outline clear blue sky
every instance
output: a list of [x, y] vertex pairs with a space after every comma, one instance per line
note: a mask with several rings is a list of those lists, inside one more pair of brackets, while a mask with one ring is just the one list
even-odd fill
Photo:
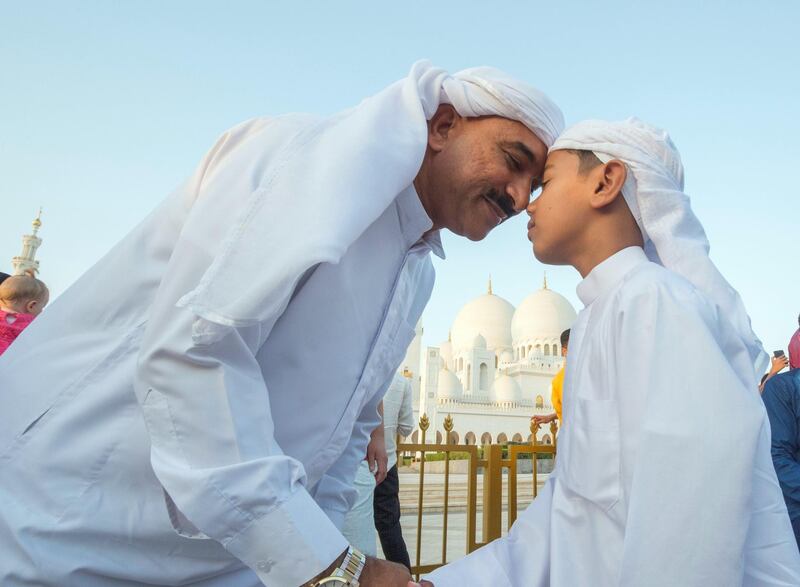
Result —
[[[711, 239], [713, 258], [743, 297], [767, 351], [785, 347], [800, 313], [800, 277], [797, 264], [799, 204], [797, 178], [800, 126], [800, 4], [793, 0], [758, 2], [580, 2], [568, 0], [544, 2], [265, 2], [138, 1], [14, 2], [3, 0], [0, 8], [0, 270], [7, 269], [40, 204], [45, 209], [41, 251], [42, 275], [56, 295], [65, 289], [189, 173], [218, 135], [233, 124], [253, 116], [298, 111], [329, 113], [351, 105], [402, 76], [416, 59], [427, 58], [451, 70], [482, 64], [498, 66], [542, 88], [561, 104], [569, 124], [588, 117], [619, 118], [635, 115], [668, 129], [683, 155], [689, 193]], [[477, 245], [446, 234], [447, 262], [437, 263], [438, 281], [424, 319], [427, 345], [443, 340], [459, 306], [485, 291], [487, 276], [492, 273], [495, 292], [516, 304], [541, 284], [544, 267], [533, 259], [524, 232], [524, 218], [517, 218]], [[548, 269], [549, 285], [580, 306], [573, 289], [580, 278], [570, 267]]]

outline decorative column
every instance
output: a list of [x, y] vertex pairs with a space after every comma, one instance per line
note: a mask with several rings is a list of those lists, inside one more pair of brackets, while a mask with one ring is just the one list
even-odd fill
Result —
[[23, 235], [22, 239], [23, 245], [22, 251], [20, 255], [12, 258], [13, 275], [22, 275], [29, 273], [34, 275], [39, 272], [39, 262], [35, 258], [37, 250], [42, 243], [42, 239], [37, 236], [38, 231], [42, 224], [41, 219], [42, 210], [40, 208], [38, 216], [32, 223], [33, 230], [31, 234]]

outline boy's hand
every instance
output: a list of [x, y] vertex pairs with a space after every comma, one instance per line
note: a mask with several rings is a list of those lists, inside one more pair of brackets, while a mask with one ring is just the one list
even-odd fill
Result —
[[376, 481], [376, 485], [382, 483], [386, 477], [388, 469], [388, 455], [386, 451], [385, 441], [383, 435], [373, 435], [368, 445], [366, 458], [370, 471], [374, 474]]

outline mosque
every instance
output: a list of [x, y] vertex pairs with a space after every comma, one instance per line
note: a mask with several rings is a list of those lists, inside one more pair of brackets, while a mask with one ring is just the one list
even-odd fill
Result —
[[[543, 287], [527, 296], [516, 308], [507, 300], [493, 292], [490, 278], [487, 292], [464, 305], [456, 315], [448, 340], [435, 347], [421, 348], [422, 327], [418, 324], [416, 335], [408, 350], [401, 368], [406, 376], [412, 379], [414, 416], [417, 423], [422, 414], [427, 414], [431, 424], [426, 435], [426, 442], [442, 442], [444, 419], [450, 414], [454, 423], [452, 442], [464, 444], [498, 443], [531, 440], [530, 417], [536, 414], [548, 414], [554, 412], [550, 399], [550, 382], [562, 365], [560, 336], [576, 319], [576, 311], [565, 297], [548, 288], [545, 275]], [[538, 441], [553, 443], [548, 426], [538, 431]], [[420, 430], [412, 432], [411, 442], [418, 441]]]

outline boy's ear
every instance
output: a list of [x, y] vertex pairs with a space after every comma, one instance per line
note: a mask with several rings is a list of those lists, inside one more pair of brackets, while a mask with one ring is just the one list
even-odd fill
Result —
[[613, 159], [603, 165], [596, 167], [593, 171], [595, 187], [594, 191], [590, 200], [590, 204], [593, 208], [598, 209], [603, 208], [614, 202], [618, 197], [622, 197], [622, 189], [627, 177], [627, 168], [623, 162], [617, 159]]
[[38, 304], [38, 300], [32, 300], [26, 303], [25, 307], [26, 313], [33, 313], [33, 312], [36, 308]]

